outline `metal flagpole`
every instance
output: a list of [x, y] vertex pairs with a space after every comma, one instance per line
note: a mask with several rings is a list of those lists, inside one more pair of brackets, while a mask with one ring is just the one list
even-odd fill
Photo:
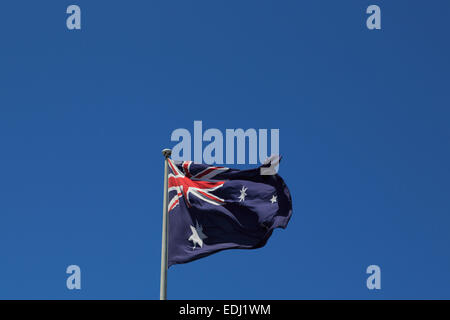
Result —
[[168, 208], [168, 159], [171, 154], [171, 149], [163, 149], [162, 152], [165, 158], [164, 171], [164, 184], [163, 207], [163, 212], [162, 235], [161, 262], [161, 269], [160, 292], [160, 300], [167, 300], [167, 279], [168, 251], [168, 218], [167, 214]]

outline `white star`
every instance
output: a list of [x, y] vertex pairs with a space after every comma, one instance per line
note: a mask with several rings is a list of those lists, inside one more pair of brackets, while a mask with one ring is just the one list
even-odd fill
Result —
[[194, 244], [193, 250], [194, 248], [195, 250], [197, 243], [201, 248], [203, 245], [203, 239], [206, 239], [207, 237], [202, 231], [202, 226], [199, 225], [197, 221], [196, 222], [196, 227], [192, 226], [193, 225], [190, 226], [192, 233], [188, 240], [188, 241], [192, 241]]
[[247, 194], [246, 195], [246, 190], [249, 188], [247, 188], [243, 186], [242, 185], [242, 189], [240, 191], [241, 193], [239, 197], [240, 202], [243, 202], [244, 201]]
[[277, 202], [277, 196], [273, 195], [271, 199], [270, 200], [272, 204], [276, 202]]

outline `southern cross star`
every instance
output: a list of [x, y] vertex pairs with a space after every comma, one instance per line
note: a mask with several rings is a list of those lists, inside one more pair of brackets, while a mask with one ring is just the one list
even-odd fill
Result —
[[272, 204], [276, 202], [277, 202], [277, 196], [273, 195], [271, 199], [270, 200]]
[[249, 189], [243, 186], [242, 187], [241, 191], [240, 189], [240, 194], [239, 198], [240, 202], [243, 202], [244, 201], [247, 194], [246, 195], [246, 190]]

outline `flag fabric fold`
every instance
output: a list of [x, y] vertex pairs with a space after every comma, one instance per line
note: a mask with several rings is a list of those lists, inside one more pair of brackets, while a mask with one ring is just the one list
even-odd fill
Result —
[[169, 219], [168, 258], [168, 266], [192, 261], [226, 249], [252, 249], [264, 246], [275, 228], [286, 228], [292, 213], [292, 201], [290, 193], [282, 178], [278, 174], [270, 175], [261, 175], [261, 167], [247, 170], [241, 170], [195, 163], [188, 161], [181, 162], [168, 159], [169, 169], [168, 185], [169, 199], [168, 209]]

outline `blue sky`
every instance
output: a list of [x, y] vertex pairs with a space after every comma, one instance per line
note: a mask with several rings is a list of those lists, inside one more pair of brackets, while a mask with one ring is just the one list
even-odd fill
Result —
[[[177, 265], [169, 269], [168, 298], [178, 299], [450, 299], [450, 197], [449, 105], [450, 47], [448, 41], [449, 1], [218, 1], [43, 1], [4, 2], [0, 11], [0, 299], [159, 299], [159, 288], [163, 162], [160, 149], [173, 146], [169, 135], [177, 128], [193, 129], [193, 120], [202, 120], [204, 128], [280, 128], [281, 173], [293, 196], [293, 215], [287, 230], [276, 230], [265, 248], [254, 250], [230, 250], [184, 265]], [[69, 32], [66, 27], [66, 7], [72, 3], [82, 7], [82, 30]], [[381, 6], [382, 29], [371, 31], [366, 28], [366, 9], [371, 3]], [[78, 264], [82, 271], [82, 290], [66, 289], [66, 266]], [[381, 291], [367, 290], [365, 269], [373, 263], [381, 267]]]

